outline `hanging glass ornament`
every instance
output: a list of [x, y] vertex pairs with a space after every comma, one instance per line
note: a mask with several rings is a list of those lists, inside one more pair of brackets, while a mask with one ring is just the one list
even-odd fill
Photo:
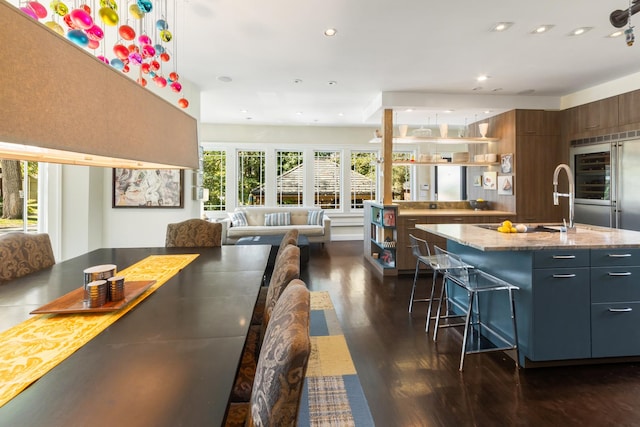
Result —
[[168, 30], [162, 30], [160, 33], [160, 38], [165, 42], [170, 42], [172, 39], [172, 33]]
[[50, 7], [58, 16], [63, 16], [67, 15], [68, 11], [68, 8], [65, 4], [58, 0], [54, 0], [50, 3]]
[[146, 13], [150, 13], [153, 9], [153, 5], [151, 1], [147, 0], [137, 0], [137, 4], [138, 6], [142, 11]]

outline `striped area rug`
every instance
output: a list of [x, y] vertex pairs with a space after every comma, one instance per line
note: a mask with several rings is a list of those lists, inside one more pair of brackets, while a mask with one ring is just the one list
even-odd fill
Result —
[[311, 350], [299, 413], [298, 425], [315, 427], [326, 426], [346, 427], [351, 426], [373, 426], [374, 423], [344, 336], [328, 292], [311, 292], [311, 318], [310, 322]]

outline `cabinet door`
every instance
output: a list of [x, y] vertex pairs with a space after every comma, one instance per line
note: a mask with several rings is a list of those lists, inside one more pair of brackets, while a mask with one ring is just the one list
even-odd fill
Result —
[[534, 269], [533, 273], [532, 304], [533, 310], [531, 344], [531, 360], [536, 361], [576, 359], [591, 358], [591, 309], [589, 287], [589, 267], [569, 269]]
[[619, 125], [623, 126], [629, 124], [640, 123], [640, 89], [620, 95], [618, 98], [619, 112], [618, 110], [619, 118]]
[[618, 125], [618, 97], [616, 96], [593, 102], [578, 107], [578, 116], [579, 132], [585, 132], [589, 133], [594, 131], [598, 131]]
[[528, 136], [537, 135], [560, 135], [560, 111], [530, 110], [516, 110], [516, 135]]
[[552, 181], [554, 169], [563, 160], [563, 150], [558, 136], [519, 136], [517, 139], [515, 160], [517, 164], [517, 174], [514, 180], [516, 189], [516, 205], [517, 221], [522, 223], [549, 222], [561, 221], [563, 215], [568, 218], [568, 207], [564, 209], [566, 205], [554, 206], [553, 201]]
[[605, 303], [592, 305], [592, 357], [606, 357], [635, 356], [640, 355], [640, 330], [637, 326], [640, 322], [640, 303]]

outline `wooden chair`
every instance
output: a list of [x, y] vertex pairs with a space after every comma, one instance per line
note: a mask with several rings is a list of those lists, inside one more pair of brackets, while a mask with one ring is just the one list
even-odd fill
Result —
[[300, 249], [296, 246], [288, 245], [283, 251], [276, 264], [268, 287], [265, 292], [260, 292], [264, 295], [264, 301], [258, 300], [254, 312], [254, 319], [260, 317], [260, 323], [254, 323], [250, 326], [241, 361], [236, 377], [230, 400], [234, 402], [249, 402], [260, 349], [273, 310], [282, 293], [289, 284], [300, 276], [299, 260], [300, 256]]
[[190, 219], [182, 222], [170, 224], [167, 225], [165, 247], [217, 247], [221, 246], [222, 224], [199, 219]]
[[55, 260], [50, 241], [49, 235], [45, 233], [38, 234], [18, 232], [10, 232], [0, 236], [0, 283], [15, 279], [51, 266], [55, 265]]
[[256, 374], [249, 403], [233, 403], [229, 406], [225, 426], [270, 426], [287, 427], [296, 425], [299, 408], [310, 351], [309, 323], [310, 319], [310, 294], [303, 281], [294, 280], [284, 291], [273, 310], [271, 319], [267, 328], [257, 367]]

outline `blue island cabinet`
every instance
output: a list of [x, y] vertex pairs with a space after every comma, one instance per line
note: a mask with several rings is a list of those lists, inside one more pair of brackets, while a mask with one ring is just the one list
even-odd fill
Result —
[[[554, 360], [561, 364], [585, 359], [640, 356], [640, 279], [640, 249], [551, 249], [508, 251], [483, 251], [448, 239], [448, 250], [458, 254], [466, 261], [519, 287], [515, 295], [521, 367], [553, 365]], [[507, 313], [483, 313], [484, 319], [497, 326], [504, 323]], [[491, 307], [490, 303], [485, 302], [484, 307]]]

